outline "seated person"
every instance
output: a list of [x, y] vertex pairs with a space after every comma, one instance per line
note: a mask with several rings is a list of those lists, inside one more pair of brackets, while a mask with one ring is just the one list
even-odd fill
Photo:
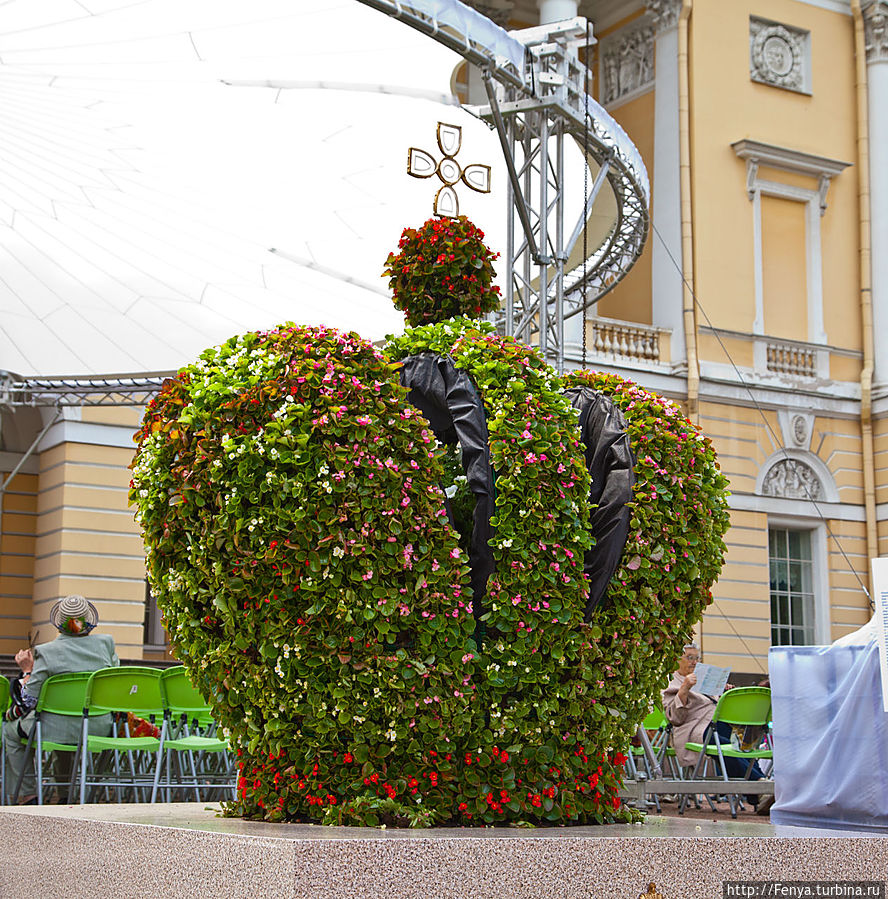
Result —
[[[673, 726], [673, 742], [679, 764], [683, 766], [696, 766], [700, 754], [684, 748], [687, 742], [706, 743], [717, 701], [711, 697], [692, 690], [697, 681], [694, 673], [700, 654], [696, 644], [691, 643], [684, 646], [678, 669], [666, 689], [661, 692], [664, 714]], [[728, 778], [745, 778], [749, 762], [743, 759], [724, 758]], [[716, 730], [723, 744], [731, 744], [732, 727], [724, 722], [717, 722]], [[753, 764], [749, 778], [756, 781], [764, 776], [757, 764]], [[755, 806], [757, 797], [751, 795], [747, 799]]]
[[[50, 621], [60, 632], [53, 641], [17, 652], [15, 660], [24, 674], [13, 683], [12, 694], [14, 701], [7, 711], [3, 731], [6, 749], [7, 785], [10, 801], [21, 773], [27, 762], [25, 748], [34, 725], [34, 712], [43, 682], [52, 675], [96, 670], [120, 664], [111, 635], [99, 635], [91, 633], [98, 623], [98, 613], [94, 605], [80, 595], [70, 595], [55, 603], [50, 612]], [[82, 719], [66, 716], [48, 714], [41, 716], [43, 739], [66, 744], [78, 744], [81, 734]], [[24, 805], [36, 802], [36, 780], [33, 764], [29, 764], [22, 780], [19, 802]], [[110, 733], [111, 715], [90, 718], [89, 732], [104, 735]]]

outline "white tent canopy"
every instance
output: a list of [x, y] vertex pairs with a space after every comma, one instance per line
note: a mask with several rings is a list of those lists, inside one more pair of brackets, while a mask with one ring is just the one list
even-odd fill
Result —
[[[269, 327], [286, 320], [335, 325], [374, 340], [401, 328], [404, 320], [391, 304], [380, 272], [404, 225], [418, 225], [431, 214], [435, 186], [405, 175], [408, 146], [435, 151], [435, 123], [442, 120], [463, 126], [461, 161], [492, 164], [495, 191], [487, 196], [460, 191], [461, 209], [487, 231], [490, 244], [500, 250], [505, 218], [505, 175], [496, 138], [484, 125], [450, 102], [450, 75], [460, 57], [404, 26], [351, 0], [253, 0], [154, 0], [127, 4], [125, 0], [10, 0], [0, 19], [0, 368], [26, 377], [170, 370], [188, 362], [204, 348], [245, 330]], [[284, 87], [248, 86], [265, 80]]]

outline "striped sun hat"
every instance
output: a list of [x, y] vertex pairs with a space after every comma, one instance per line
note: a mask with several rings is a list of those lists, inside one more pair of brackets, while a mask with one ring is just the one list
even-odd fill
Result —
[[51, 622], [59, 631], [79, 636], [88, 634], [98, 623], [99, 617], [95, 606], [80, 595], [74, 595], [67, 596], [55, 603], [50, 612], [49, 618]]

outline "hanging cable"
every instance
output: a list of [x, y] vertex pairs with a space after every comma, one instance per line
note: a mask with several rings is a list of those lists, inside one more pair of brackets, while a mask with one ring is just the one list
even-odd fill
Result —
[[[584, 99], [584, 138], [583, 142], [584, 160], [583, 168], [584, 174], [583, 236], [583, 262], [581, 336], [582, 345], [581, 356], [581, 367], [584, 371], [587, 367], [587, 323], [586, 319], [587, 309], [588, 223], [589, 212], [588, 207], [589, 197], [588, 176], [589, 172], [588, 157], [588, 142], [590, 119], [588, 104]], [[589, 75], [591, 44], [591, 33], [588, 18], [586, 24], [584, 63], [585, 67], [584, 78], [584, 94], [587, 99], [589, 95]]]
[[747, 381], [745, 380], [721, 338], [719, 330], [714, 327], [706, 311], [697, 297], [692, 286], [686, 280], [679, 265], [653, 222], [652, 229], [692, 297], [696, 307], [702, 314], [729, 362], [739, 382], [746, 391], [763, 422], [766, 430], [783, 455], [785, 460], [797, 478], [825, 528], [869, 602], [871, 609], [875, 609], [874, 603], [867, 588], [854, 568], [838, 537], [834, 534], [820, 508], [816, 499], [811, 493], [805, 481], [799, 476], [795, 460], [791, 457], [773, 429]]

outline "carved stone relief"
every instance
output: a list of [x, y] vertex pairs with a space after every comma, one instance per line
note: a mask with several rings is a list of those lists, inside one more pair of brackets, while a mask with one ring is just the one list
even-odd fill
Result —
[[810, 33], [790, 26], [750, 17], [750, 76], [754, 81], [801, 92], [808, 92], [807, 73], [810, 69], [809, 60]]
[[601, 89], [600, 102], [606, 106], [654, 84], [654, 28], [645, 23], [641, 25], [628, 26], [601, 42], [600, 57], [600, 67]]
[[653, 21], [655, 27], [657, 31], [664, 31], [677, 25], [682, 4], [680, 0], [645, 0], [645, 6], [649, 15]]
[[880, 62], [888, 60], [888, 2], [884, 0], [866, 0], [861, 4], [863, 13], [866, 57], [868, 63]]
[[793, 438], [793, 442], [799, 446], [805, 445], [808, 437], [808, 426], [805, 417], [799, 414], [793, 416], [791, 423]]
[[819, 478], [813, 469], [807, 464], [796, 459], [784, 459], [775, 463], [766, 475], [762, 484], [762, 495], [793, 499], [820, 500], [824, 499], [824, 490]]
[[806, 451], [810, 449], [815, 417], [813, 413], [790, 409], [778, 410], [777, 415], [783, 438], [783, 445], [793, 449]]

